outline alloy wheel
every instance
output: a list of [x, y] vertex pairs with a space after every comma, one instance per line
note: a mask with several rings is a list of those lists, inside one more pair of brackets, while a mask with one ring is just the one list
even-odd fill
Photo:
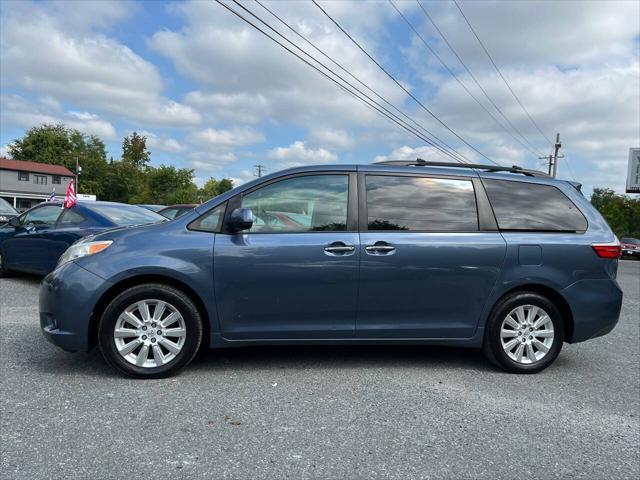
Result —
[[184, 319], [180, 313], [173, 305], [161, 300], [150, 299], [139, 301], [128, 306], [120, 315], [115, 324], [113, 335], [116, 348], [119, 354], [128, 362], [139, 367], [150, 368], [162, 366], [174, 360], [181, 351], [185, 343], [186, 337], [186, 325]]
[[520, 305], [512, 310], [503, 320], [500, 332], [501, 343], [504, 350], [511, 359], [520, 364], [532, 364], [544, 358], [550, 350], [555, 337], [553, 322], [545, 310], [533, 305]]

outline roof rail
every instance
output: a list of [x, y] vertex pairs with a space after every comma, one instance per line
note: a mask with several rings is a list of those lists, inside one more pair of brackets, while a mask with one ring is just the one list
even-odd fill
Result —
[[535, 177], [551, 177], [542, 171], [525, 169], [516, 165], [510, 167], [495, 165], [471, 164], [462, 163], [442, 162], [429, 161], [419, 158], [415, 160], [389, 160], [377, 162], [373, 164], [382, 165], [413, 166], [427, 166], [477, 169], [492, 172], [506, 172], [523, 174], [523, 175]]

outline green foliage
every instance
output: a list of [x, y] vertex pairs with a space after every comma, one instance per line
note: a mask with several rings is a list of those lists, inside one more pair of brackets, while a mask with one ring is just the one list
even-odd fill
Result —
[[125, 136], [123, 140], [122, 149], [123, 149], [122, 160], [124, 163], [132, 165], [135, 169], [142, 170], [147, 167], [150, 161], [150, 153], [146, 147], [146, 137], [139, 135], [135, 131], [129, 136]]
[[205, 201], [233, 188], [232, 180], [224, 178], [219, 181], [213, 178], [209, 179], [200, 190], [195, 184], [193, 170], [163, 165], [157, 168], [150, 166], [151, 153], [146, 149], [146, 138], [134, 132], [129, 136], [124, 137], [122, 145], [123, 150], [121, 160], [110, 159], [107, 163], [105, 144], [98, 137], [86, 135], [74, 129], [69, 129], [62, 124], [52, 125], [45, 124], [27, 131], [22, 139], [17, 139], [7, 148], [13, 159], [44, 163], [62, 165], [75, 172], [77, 160], [82, 169], [79, 179], [79, 193], [95, 194], [99, 199], [127, 203], [146, 203], [159, 204], [194, 203]]
[[103, 187], [103, 182], [108, 165], [106, 159], [106, 152], [104, 143], [97, 136], [88, 136], [76, 130], [66, 128], [63, 124], [51, 125], [45, 124], [39, 127], [35, 127], [28, 130], [22, 139], [18, 139], [8, 146], [8, 151], [13, 159], [42, 163], [62, 165], [75, 173], [76, 169], [76, 160], [82, 167], [79, 184], [79, 193], [93, 193], [102, 198], [106, 193]]
[[607, 221], [618, 238], [627, 237], [640, 238], [640, 198], [632, 198], [629, 196], [616, 194], [613, 190], [604, 188], [595, 188], [591, 198], [591, 202]]
[[230, 179], [224, 178], [219, 181], [211, 177], [203, 186], [198, 192], [198, 196], [202, 201], [206, 201], [219, 195], [233, 188], [233, 183]]

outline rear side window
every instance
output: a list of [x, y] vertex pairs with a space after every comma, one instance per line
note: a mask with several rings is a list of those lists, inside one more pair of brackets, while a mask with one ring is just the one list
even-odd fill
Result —
[[65, 209], [62, 214], [58, 220], [58, 225], [67, 226], [78, 225], [86, 220], [82, 215], [72, 209]]
[[494, 211], [498, 225], [501, 230], [535, 231], [560, 231], [581, 232], [586, 230], [587, 222], [585, 218], [575, 205], [555, 186], [502, 180], [483, 179], [483, 182]]
[[470, 180], [465, 180], [404, 176], [384, 176], [368, 175], [366, 179], [367, 201], [367, 218], [368, 230], [438, 231], [478, 231], [477, 209], [473, 185]]

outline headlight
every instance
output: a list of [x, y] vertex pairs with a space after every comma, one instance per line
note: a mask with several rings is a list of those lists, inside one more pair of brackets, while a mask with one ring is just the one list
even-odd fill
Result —
[[73, 260], [83, 257], [93, 255], [102, 251], [109, 247], [114, 242], [110, 241], [88, 241], [86, 242], [81, 242], [74, 244], [65, 251], [58, 261], [58, 266]]

